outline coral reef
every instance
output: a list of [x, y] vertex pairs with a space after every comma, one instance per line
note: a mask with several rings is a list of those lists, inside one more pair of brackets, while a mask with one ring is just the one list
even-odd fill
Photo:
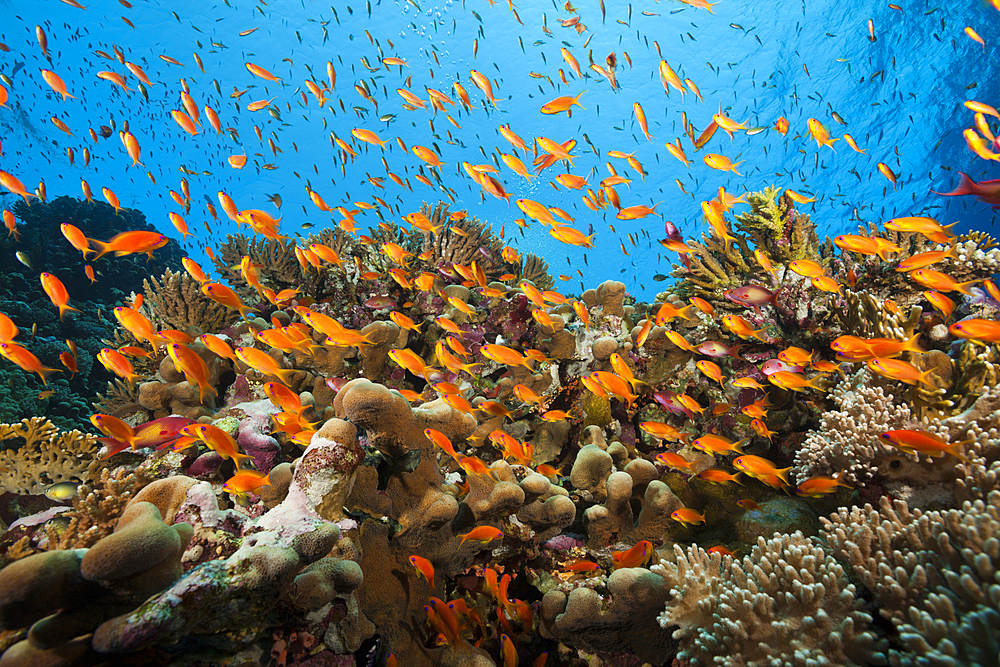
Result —
[[[695, 242], [676, 283], [650, 304], [635, 301], [620, 281], [607, 281], [575, 297], [555, 292], [543, 261], [503, 245], [485, 223], [440, 203], [408, 216], [412, 230], [385, 221], [363, 238], [337, 228], [294, 240], [231, 236], [217, 255], [217, 270], [233, 293], [209, 299], [192, 275], [168, 268], [118, 311], [119, 328], [100, 334], [99, 345], [128, 352], [90, 422], [102, 438], [37, 419], [1, 426], [1, 517], [12, 525], [0, 541], [0, 665], [61, 658], [66, 665], [154, 659], [174, 665], [265, 663], [342, 664], [487, 665], [544, 660], [557, 664], [967, 664], [997, 652], [971, 638], [996, 626], [997, 519], [1000, 497], [999, 345], [987, 336], [958, 336], [955, 322], [997, 319], [989, 285], [963, 296], [949, 316], [933, 309], [898, 265], [910, 253], [947, 251], [911, 231], [884, 237], [901, 248], [886, 259], [822, 241], [789, 194], [771, 188], [748, 196], [749, 210]], [[942, 261], [967, 280], [984, 280], [1000, 259], [988, 236], [968, 235]]]

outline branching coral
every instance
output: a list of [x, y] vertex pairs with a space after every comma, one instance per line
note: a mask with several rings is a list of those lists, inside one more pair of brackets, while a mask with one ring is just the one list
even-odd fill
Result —
[[796, 211], [792, 199], [775, 187], [769, 186], [763, 191], [749, 194], [748, 202], [751, 208], [749, 212], [736, 215], [736, 227], [748, 235], [756, 247], [762, 251], [774, 262], [787, 263], [794, 260], [808, 258], [813, 259], [817, 257], [819, 252], [819, 240], [809, 216]]
[[150, 321], [160, 329], [171, 328], [183, 331], [194, 326], [203, 333], [219, 331], [239, 319], [239, 314], [235, 310], [225, 307], [203, 294], [198, 283], [185, 272], [173, 272], [168, 268], [159, 280], [153, 277], [144, 281], [144, 298], [143, 312], [149, 316]]
[[[899, 401], [880, 386], [873, 386], [871, 373], [866, 369], [862, 369], [840, 382], [830, 395], [837, 407], [821, 415], [819, 428], [809, 433], [795, 454], [795, 475], [800, 481], [814, 475], [829, 475], [843, 472], [843, 479], [852, 482], [862, 482], [874, 477], [880, 462], [897, 461], [907, 456], [901, 452], [888, 450], [879, 437], [888, 430], [912, 428], [918, 422], [912, 415], [908, 404]], [[917, 461], [914, 454], [910, 460]]]
[[531, 253], [526, 253], [521, 257], [521, 261], [515, 274], [519, 280], [527, 280], [531, 282], [540, 290], [548, 290], [552, 289], [554, 282], [548, 271], [548, 264], [540, 257]]
[[262, 238], [249, 238], [243, 234], [227, 235], [225, 243], [220, 244], [213, 261], [217, 272], [226, 281], [245, 296], [250, 294], [252, 290], [243, 277], [239, 265], [244, 256], [249, 256], [252, 263], [259, 266], [263, 283], [276, 291], [294, 287], [302, 278], [302, 272], [294, 252], [294, 243]]
[[922, 311], [921, 307], [913, 304], [918, 299], [909, 299], [910, 303], [891, 308], [882, 300], [865, 291], [856, 291], [845, 289], [846, 306], [835, 310], [845, 334], [866, 338], [882, 337], [887, 338], [907, 338], [913, 335], [914, 330], [919, 322]]
[[663, 578], [672, 595], [658, 621], [665, 628], [677, 627], [672, 636], [680, 642], [677, 658], [703, 664], [747, 666], [842, 665], [883, 664], [883, 644], [867, 628], [871, 621], [841, 565], [819, 546], [798, 532], [766, 540], [761, 536], [750, 555], [740, 560], [709, 554], [695, 545], [686, 551], [675, 545], [675, 563], [664, 561], [651, 569]]
[[67, 526], [59, 529], [46, 525], [47, 541], [44, 547], [46, 551], [85, 548], [89, 548], [114, 531], [115, 526], [125, 507], [132, 498], [148, 481], [141, 473], [130, 473], [124, 467], [112, 471], [106, 468], [101, 470], [99, 479], [81, 485], [78, 489], [78, 494], [73, 500], [73, 509], [61, 516], [70, 520]]
[[0, 453], [0, 488], [14, 493], [29, 494], [41, 494], [50, 486], [60, 482], [88, 479], [87, 468], [95, 460], [100, 449], [96, 436], [83, 433], [77, 430], [61, 432], [49, 421], [41, 417], [25, 418], [20, 424], [0, 424], [0, 442], [19, 438], [25, 441], [14, 449], [6, 449]]
[[[440, 231], [426, 236], [423, 245], [423, 252], [432, 252], [430, 262], [435, 265], [442, 263], [449, 263], [469, 266], [475, 260], [490, 279], [496, 279], [502, 272], [503, 260], [501, 259], [502, 243], [492, 235], [487, 224], [474, 217], [467, 217], [454, 222], [449, 221], [448, 206], [445, 202], [439, 202], [433, 209], [424, 202], [420, 212], [431, 220], [432, 225], [441, 227]], [[459, 228], [462, 233], [456, 233], [451, 227]]]

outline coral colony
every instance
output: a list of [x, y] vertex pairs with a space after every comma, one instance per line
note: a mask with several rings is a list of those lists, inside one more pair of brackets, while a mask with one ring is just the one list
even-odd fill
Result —
[[[241, 209], [222, 191], [218, 206], [247, 230], [215, 241], [210, 274], [109, 191], [105, 203], [29, 192], [11, 169], [0, 172], [4, 188], [24, 199], [6, 207], [0, 322], [0, 416], [0, 667], [126, 665], [403, 666], [996, 665], [1000, 649], [1000, 292], [991, 277], [1000, 270], [1000, 250], [985, 232], [954, 233], [933, 218], [913, 214], [823, 240], [802, 207], [810, 198], [777, 186], [736, 196], [724, 189], [701, 205], [709, 231], [686, 239], [670, 221], [661, 244], [678, 257], [670, 284], [648, 304], [629, 295], [623, 282], [607, 281], [575, 295], [559, 292], [543, 258], [517, 250], [472, 209], [437, 200], [362, 232], [347, 211], [341, 224], [293, 239], [262, 209]], [[537, 201], [520, 199], [517, 207], [566, 243], [590, 247], [593, 241]], [[620, 205], [611, 176], [585, 199], [625, 220], [655, 215], [651, 207]], [[540, 137], [536, 167], [571, 162], [570, 147]], [[478, 188], [505, 196], [489, 170], [472, 171]], [[87, 306], [75, 296], [84, 273], [95, 280]], [[823, 147], [834, 141], [815, 118], [808, 130]], [[545, 113], [568, 112], [580, 96], [553, 101]], [[720, 113], [712, 124], [727, 131], [747, 129]], [[377, 148], [384, 140], [360, 128], [353, 137]], [[134, 161], [140, 152], [126, 130], [121, 141]], [[1000, 158], [988, 145], [969, 141], [982, 157]], [[175, 110], [176, 123], [191, 132], [195, 121]], [[106, 84], [124, 86], [120, 75], [101, 71]], [[736, 167], [712, 153], [708, 167]], [[317, 100], [333, 92], [311, 81]], [[253, 77], [274, 76], [248, 62]], [[400, 88], [410, 106], [425, 101]], [[437, 154], [414, 151], [433, 167]], [[1000, 116], [979, 102], [969, 110]]]

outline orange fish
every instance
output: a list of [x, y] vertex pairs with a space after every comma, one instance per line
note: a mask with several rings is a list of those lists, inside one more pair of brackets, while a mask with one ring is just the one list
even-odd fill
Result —
[[151, 259], [154, 251], [163, 247], [169, 242], [169, 238], [157, 232], [134, 231], [120, 233], [108, 241], [103, 242], [92, 239], [88, 239], [89, 244], [97, 249], [97, 253], [91, 260], [98, 259], [109, 253], [114, 252], [116, 257], [132, 254], [146, 254]]
[[209, 282], [202, 285], [201, 290], [204, 294], [214, 301], [231, 309], [239, 311], [241, 315], [244, 319], [249, 319], [248, 314], [254, 312], [254, 309], [244, 304], [232, 289], [225, 285], [218, 283]]
[[570, 96], [565, 96], [559, 97], [543, 105], [540, 109], [541, 113], [551, 115], [566, 112], [568, 117], [571, 117], [572, 111], [572, 106], [576, 105], [585, 108], [579, 104], [578, 99], [587, 91], [583, 91], [574, 97]]
[[41, 285], [53, 304], [59, 309], [59, 313], [60, 321], [63, 321], [63, 316], [67, 310], [81, 312], [80, 310], [67, 305], [69, 298], [67, 290], [61, 281], [54, 275], [47, 273], [41, 273]]
[[730, 482], [735, 482], [739, 485], [739, 473], [729, 473], [723, 469], [717, 468], [709, 468], [696, 475], [697, 478], [713, 484], [726, 484]]
[[260, 373], [264, 375], [271, 375], [279, 378], [283, 383], [287, 385], [291, 384], [294, 374], [298, 372], [294, 369], [287, 369], [283, 368], [269, 355], [265, 352], [255, 348], [240, 347], [235, 349], [235, 355], [239, 360]]
[[909, 275], [912, 279], [923, 287], [941, 292], [946, 292], [957, 291], [967, 295], [971, 294], [969, 287], [980, 281], [972, 280], [964, 282], [956, 282], [949, 275], [926, 268], [922, 268], [911, 271]]
[[652, 555], [654, 550], [652, 543], [648, 540], [642, 540], [626, 551], [617, 551], [612, 553], [613, 566], [615, 570], [623, 568], [633, 568], [642, 567], [649, 559]]
[[762, 457], [751, 455], [744, 455], [737, 458], [733, 461], [733, 466], [750, 476], [758, 479], [773, 486], [772, 482], [779, 480], [783, 481], [786, 486], [789, 484], [787, 474], [792, 468], [777, 469], [772, 462]]
[[683, 469], [693, 473], [692, 467], [693, 462], [686, 459], [678, 454], [671, 452], [662, 452], [656, 456], [657, 462], [674, 469]]
[[953, 335], [960, 338], [981, 342], [1000, 343], [1000, 322], [993, 320], [971, 318], [952, 324], [949, 328], [949, 332]]
[[420, 574], [428, 582], [431, 589], [434, 589], [434, 569], [432, 564], [426, 559], [416, 555], [411, 555], [408, 559], [411, 564], [415, 567]]
[[965, 461], [968, 459], [960, 452], [962, 447], [973, 442], [972, 439], [956, 443], [950, 444], [937, 435], [923, 430], [896, 430], [883, 433], [880, 437], [887, 443], [908, 453], [917, 453], [932, 457], [939, 457], [946, 453]]
[[797, 492], [798, 496], [817, 498], [834, 492], [836, 487], [853, 488], [841, 481], [840, 476], [823, 476], [813, 476], [800, 483], [797, 488]]
[[459, 535], [462, 539], [460, 545], [464, 545], [465, 541], [476, 541], [485, 544], [498, 539], [503, 539], [504, 535], [502, 531], [492, 526], [480, 526], [467, 533]]
[[258, 494], [264, 486], [270, 486], [269, 473], [265, 475], [255, 470], [242, 469], [237, 471], [235, 475], [226, 481], [223, 487], [224, 491], [234, 494], [245, 494], [249, 493]]
[[682, 507], [671, 513], [671, 518], [683, 524], [692, 525], [699, 523], [706, 523], [705, 515], [689, 508]]
[[39, 375], [43, 383], [47, 385], [47, 379], [50, 374], [57, 372], [62, 372], [58, 369], [45, 367], [39, 359], [29, 351], [16, 343], [12, 342], [0, 343], [0, 355], [6, 358], [26, 371], [36, 373]]
[[740, 315], [727, 315], [722, 318], [723, 324], [728, 330], [742, 338], [747, 338], [752, 337], [763, 342], [768, 342], [761, 336], [766, 330], [766, 326], [758, 330], [754, 330], [748, 321]]
[[51, 88], [62, 96], [62, 100], [65, 101], [67, 97], [76, 98], [76, 96], [72, 95], [67, 92], [66, 85], [60, 77], [50, 70], [42, 69], [41, 73], [44, 80]]
[[696, 448], [711, 454], [716, 455], [733, 452], [742, 454], [741, 446], [750, 439], [746, 438], [735, 442], [726, 437], [713, 434], [708, 434], [696, 439], [692, 443], [692, 447]]
[[203, 359], [187, 346], [177, 343], [167, 345], [168, 354], [174, 362], [176, 370], [184, 374], [188, 382], [199, 387], [200, 401], [204, 403], [205, 392], [217, 396], [217, 391], [211, 384], [209, 380], [209, 370]]
[[871, 371], [879, 376], [900, 381], [912, 385], [920, 383], [936, 389], [936, 384], [928, 380], [929, 376], [936, 373], [936, 367], [923, 373], [910, 363], [898, 359], [876, 358], [866, 360], [866, 365]]

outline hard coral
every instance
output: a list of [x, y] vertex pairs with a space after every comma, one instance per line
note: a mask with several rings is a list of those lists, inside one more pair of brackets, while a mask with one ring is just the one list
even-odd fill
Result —
[[20, 424], [0, 424], [0, 442], [24, 440], [19, 446], [0, 451], [0, 488], [10, 492], [28, 494], [43, 494], [48, 487], [61, 482], [88, 479], [88, 467], [96, 458], [101, 447], [96, 436], [76, 430], [61, 432], [47, 419], [40, 417], [25, 418]]

